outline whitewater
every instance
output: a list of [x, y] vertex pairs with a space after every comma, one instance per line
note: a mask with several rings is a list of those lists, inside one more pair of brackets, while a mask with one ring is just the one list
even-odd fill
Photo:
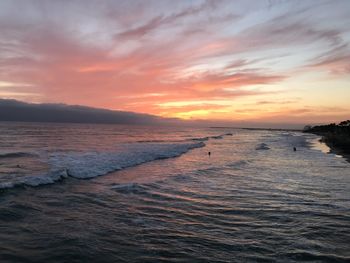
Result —
[[326, 262], [348, 262], [350, 258], [348, 246], [350, 239], [350, 164], [340, 156], [330, 153], [328, 148], [320, 143], [317, 136], [294, 131], [251, 130], [227, 128], [193, 128], [74, 124], [5, 123], [0, 123], [0, 262], [7, 262], [117, 262], [261, 262], [290, 262], [303, 261]]

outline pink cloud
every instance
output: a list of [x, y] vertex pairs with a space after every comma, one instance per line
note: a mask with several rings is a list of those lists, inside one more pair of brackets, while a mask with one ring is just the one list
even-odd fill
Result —
[[[324, 68], [333, 72], [350, 73], [349, 56], [344, 50], [334, 50], [347, 42], [342, 36], [342, 28], [332, 28], [315, 24], [306, 19], [298, 19], [312, 9], [283, 13], [260, 22], [247, 19], [250, 14], [238, 13], [228, 2], [214, 1], [207, 1], [192, 4], [178, 4], [173, 9], [169, 1], [169, 8], [158, 9], [154, 10], [141, 2], [136, 5], [131, 5], [110, 2], [95, 12], [100, 24], [90, 24], [94, 17], [85, 20], [77, 13], [77, 26], [68, 19], [57, 22], [40, 13], [35, 18], [31, 17], [31, 12], [40, 12], [35, 9], [19, 18], [0, 18], [0, 28], [2, 32], [0, 39], [0, 80], [25, 83], [31, 83], [31, 87], [13, 87], [5, 91], [40, 94], [41, 102], [60, 102], [110, 108], [119, 108], [144, 112], [156, 113], [161, 110], [156, 104], [174, 101], [235, 99], [253, 96], [262, 96], [272, 92], [265, 90], [262, 86], [282, 84], [293, 77], [289, 70], [282, 70], [267, 63], [272, 59], [281, 59], [287, 52], [292, 54], [294, 46], [306, 46], [318, 43], [322, 48], [324, 56], [314, 59], [309, 70]], [[180, 110], [197, 110], [201, 107], [214, 110], [223, 106], [205, 103], [200, 106], [185, 106]], [[54, 4], [47, 4], [48, 14], [55, 15]], [[131, 14], [129, 18], [119, 9], [126, 5], [125, 10]], [[87, 7], [85, 11], [90, 15], [95, 13]], [[145, 96], [145, 94], [165, 94], [161, 96]], [[253, 85], [263, 88], [244, 89]], [[330, 49], [334, 49], [333, 53], [326, 53]], [[102, 23], [106, 28], [99, 27]]]

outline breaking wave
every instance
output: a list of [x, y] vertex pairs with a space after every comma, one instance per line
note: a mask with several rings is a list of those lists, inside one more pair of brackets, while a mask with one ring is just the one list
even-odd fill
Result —
[[[139, 141], [135, 143], [127, 143], [118, 145], [117, 151], [64, 152], [58, 151], [49, 154], [46, 161], [49, 165], [49, 171], [29, 176], [20, 176], [4, 181], [0, 182], [0, 189], [4, 189], [22, 186], [36, 186], [54, 183], [70, 176], [79, 179], [88, 179], [126, 168], [157, 160], [177, 157], [195, 148], [205, 147], [204, 142], [213, 139], [223, 139], [224, 136], [231, 136], [232, 133], [195, 138], [184, 141], [173, 141], [149, 140]], [[12, 158], [34, 156], [32, 153], [20, 152], [11, 152], [9, 153], [0, 153], [0, 158]]]
[[23, 186], [29, 186], [33, 187], [41, 185], [51, 184], [61, 180], [68, 177], [67, 171], [65, 169], [62, 169], [58, 170], [52, 170], [46, 174], [33, 176], [26, 176], [22, 178], [18, 178], [12, 181], [8, 182], [4, 182], [0, 183], [0, 189], [5, 189]]
[[115, 152], [95, 152], [54, 154], [50, 156], [50, 162], [53, 167], [62, 168], [66, 169], [69, 176], [81, 179], [91, 178], [129, 167], [156, 160], [177, 157], [187, 152], [192, 149], [202, 147], [205, 145], [202, 141], [197, 143], [189, 143], [167, 144], [150, 143], [128, 144], [121, 145], [122, 150]]
[[53, 183], [69, 176], [80, 179], [86, 179], [104, 175], [111, 172], [138, 165], [151, 161], [170, 158], [177, 157], [195, 148], [205, 147], [204, 142], [193, 142], [191, 143], [147, 143], [125, 144], [119, 146], [118, 151], [112, 152], [59, 152], [50, 154], [49, 159], [49, 163], [51, 167], [50, 171], [46, 174], [42, 174], [34, 176], [27, 176], [8, 182], [4, 182], [0, 183], [0, 189], [11, 188], [24, 185], [31, 186], [35, 186]]
[[208, 141], [210, 139], [222, 139], [226, 136], [231, 136], [234, 134], [230, 133], [227, 133], [225, 134], [210, 136], [195, 138], [189, 139], [192, 141]]

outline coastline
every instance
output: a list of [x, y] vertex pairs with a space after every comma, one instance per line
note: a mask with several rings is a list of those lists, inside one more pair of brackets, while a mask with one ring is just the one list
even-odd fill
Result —
[[326, 144], [330, 149], [330, 153], [331, 153], [342, 156], [346, 161], [350, 163], [350, 153], [346, 151], [343, 150], [343, 149], [336, 146], [329, 141], [325, 141], [323, 135], [322, 138], [321, 137], [320, 142]]
[[350, 163], [350, 120], [340, 122], [339, 124], [333, 123], [327, 125], [311, 126], [305, 126], [303, 133], [311, 133], [316, 135], [321, 136], [320, 141], [326, 144], [330, 148], [330, 152], [340, 155]]
[[330, 150], [329, 153], [335, 154], [340, 156], [344, 158], [346, 161], [350, 163], [350, 152], [346, 144], [344, 144], [334, 143], [334, 140], [331, 139], [334, 137], [330, 137], [328, 133], [322, 133], [314, 132], [304, 131], [305, 133], [309, 133], [317, 135], [321, 137], [318, 141], [328, 146]]

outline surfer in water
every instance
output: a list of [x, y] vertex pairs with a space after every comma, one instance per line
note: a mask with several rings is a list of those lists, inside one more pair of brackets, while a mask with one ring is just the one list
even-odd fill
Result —
[[293, 147], [293, 151], [295, 152], [296, 151], [296, 147]]

